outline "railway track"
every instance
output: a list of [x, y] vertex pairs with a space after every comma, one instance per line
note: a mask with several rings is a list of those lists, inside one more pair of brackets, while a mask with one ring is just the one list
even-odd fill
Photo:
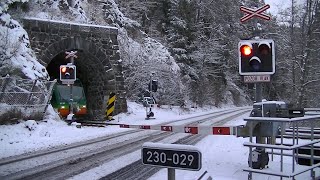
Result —
[[[205, 122], [209, 121], [213, 123], [215, 118], [220, 118], [218, 117], [224, 116], [237, 112], [239, 112], [238, 117], [244, 111], [248, 112], [250, 111], [249, 109], [251, 108], [235, 108], [237, 109], [225, 110], [224, 110], [213, 112], [212, 113], [203, 115], [195, 116], [191, 118], [186, 118], [163, 123], [157, 124], [160, 125], [164, 125], [168, 126], [173, 125], [171, 126], [178, 125], [183, 125], [190, 126], [195, 125], [195, 126]], [[228, 117], [221, 119], [224, 120]], [[227, 119], [230, 120], [232, 119]]]
[[[192, 126], [193, 125], [197, 125], [203, 123], [212, 121], [211, 122], [211, 124], [217, 123], [221, 125], [225, 122], [229, 121], [248, 112], [253, 108], [250, 107], [240, 107], [242, 108], [237, 108], [226, 110], [221, 110], [206, 114], [200, 115], [195, 116], [187, 118], [175, 120], [173, 120], [169, 122], [165, 122], [157, 124], [155, 125], [161, 127], [159, 126], [184, 125], [188, 125]], [[119, 125], [122, 123], [114, 123], [111, 121], [99, 120], [101, 121], [84, 120], [82, 119], [81, 121], [77, 121], [83, 125], [90, 126], [98, 126], [103, 127], [106, 125]], [[220, 116], [221, 118], [223, 116], [227, 116], [222, 119], [219, 120]], [[228, 117], [228, 113], [229, 114], [234, 114]], [[214, 119], [219, 119], [217, 120]]]
[[53, 153], [71, 149], [83, 146], [97, 143], [109, 140], [110, 139], [118, 137], [125, 135], [129, 133], [139, 132], [139, 130], [131, 130], [123, 132], [114, 134], [106, 137], [101, 137], [93, 139], [83, 142], [74, 143], [69, 145], [59, 146], [54, 147], [46, 150], [42, 150], [30, 153], [20, 155], [12, 157], [8, 157], [6, 158], [0, 159], [0, 168], [2, 165], [6, 165], [8, 164], [30, 159], [42, 156]]
[[[139, 151], [135, 158], [137, 159], [125, 166], [105, 174], [102, 179], [133, 179], [139, 179], [149, 177], [156, 173], [160, 169], [155, 167], [148, 167], [142, 164], [140, 158], [140, 153], [141, 147], [144, 142], [161, 142], [166, 143], [189, 144], [193, 145], [200, 141], [207, 134], [201, 134], [193, 135], [182, 133], [160, 131], [152, 130], [146, 131], [139, 129], [131, 129], [124, 132], [113, 134], [109, 136], [97, 138], [84, 142], [75, 143], [67, 146], [60, 146], [49, 149], [7, 158], [0, 159], [0, 179], [65, 179], [69, 178], [76, 179], [85, 179], [81, 174], [107, 163], [111, 163], [124, 156]], [[183, 119], [177, 120], [172, 123], [181, 123], [187, 120], [186, 124], [201, 123], [212, 120], [212, 118], [224, 117], [214, 122], [225, 122], [248, 111], [243, 109], [239, 110], [221, 111], [208, 115], [197, 116], [197, 120]], [[131, 171], [134, 166], [135, 171]], [[232, 115], [227, 116], [228, 112]]]
[[[96, 167], [104, 163], [109, 162], [117, 158], [135, 151], [140, 151], [141, 147], [144, 142], [161, 142], [183, 144], [194, 144], [200, 141], [205, 135], [191, 135], [178, 133], [154, 131], [133, 130], [125, 133], [120, 133], [104, 139], [99, 139], [93, 140], [87, 143], [84, 142], [66, 147], [55, 148], [54, 150], [44, 151], [38, 152], [33, 155], [27, 155], [1, 160], [0, 170], [1, 174], [0, 179], [66, 179]], [[130, 172], [130, 167], [138, 167], [143, 166], [140, 160], [138, 160], [117, 171], [125, 172], [124, 174], [115, 176], [121, 179], [132, 176], [134, 180], [143, 177], [151, 176], [159, 170], [159, 168], [150, 168], [146, 167], [138, 170], [145, 173], [137, 173], [137, 171]], [[98, 147], [93, 151], [87, 146], [91, 145]], [[70, 155], [62, 157], [57, 154], [66, 154], [65, 153]], [[114, 176], [113, 172], [105, 178]], [[80, 151], [82, 152], [74, 155], [75, 151]], [[83, 151], [79, 149], [86, 149], [90, 151]], [[132, 138], [124, 138], [124, 136], [129, 136]], [[102, 142], [106, 146], [100, 146]], [[121, 139], [123, 142], [117, 142]], [[116, 142], [116, 143], [110, 143], [110, 141]], [[34, 162], [41, 162], [42, 163], [31, 163]], [[133, 138], [135, 133], [137, 136]], [[124, 142], [123, 139], [127, 139]]]
[[0, 179], [64, 179], [80, 173], [98, 165], [101, 163], [106, 162], [140, 148], [143, 143], [149, 141], [158, 141], [173, 134], [172, 133], [156, 131], [149, 131], [136, 130], [126, 133], [122, 133], [106, 139], [95, 142], [92, 142], [80, 144], [73, 147], [64, 148], [46, 152], [40, 152], [33, 156], [24, 156], [10, 160], [8, 159], [1, 161], [0, 170]]

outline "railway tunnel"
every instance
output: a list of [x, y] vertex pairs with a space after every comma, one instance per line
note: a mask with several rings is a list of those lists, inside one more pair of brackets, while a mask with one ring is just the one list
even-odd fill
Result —
[[[91, 56], [84, 52], [80, 49], [76, 49], [78, 58], [75, 59], [74, 64], [77, 68], [77, 79], [79, 79], [83, 85], [85, 96], [87, 99], [87, 104], [90, 114], [94, 114], [94, 112], [90, 112], [90, 110], [97, 109], [99, 109], [99, 106], [94, 102], [99, 102], [99, 98], [91, 98], [93, 97], [97, 97], [99, 93], [99, 89], [97, 89], [93, 88], [99, 86], [96, 82], [102, 81], [102, 77], [98, 75], [95, 72], [103, 71], [100, 66], [94, 67], [91, 65], [86, 63], [95, 61], [95, 59]], [[60, 76], [59, 69], [60, 65], [64, 65], [71, 62], [69, 61], [71, 60], [65, 58], [66, 55], [65, 52], [61, 52], [54, 57], [47, 66], [46, 68], [50, 76], [50, 79], [58, 79], [59, 81]], [[110, 91], [114, 91], [114, 89], [110, 89]], [[108, 85], [106, 86], [110, 86], [112, 85]], [[108, 89], [105, 90], [108, 91]]]
[[71, 61], [65, 58], [67, 51], [77, 51], [77, 58], [73, 59], [77, 69], [77, 77], [82, 82], [87, 101], [87, 107], [89, 115], [95, 120], [100, 120], [104, 117], [108, 99], [111, 92], [116, 93], [116, 99], [114, 115], [123, 112], [127, 112], [127, 107], [125, 95], [126, 94], [123, 75], [118, 43], [117, 38], [118, 31], [115, 27], [80, 24], [48, 20], [34, 19], [24, 19], [23, 23], [24, 27], [28, 33], [31, 47], [35, 52], [40, 63], [46, 67], [51, 79], [59, 79], [59, 69], [60, 65], [65, 65]]

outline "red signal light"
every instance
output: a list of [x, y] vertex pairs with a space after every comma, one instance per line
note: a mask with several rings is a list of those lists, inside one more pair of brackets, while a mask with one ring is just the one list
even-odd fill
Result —
[[242, 54], [246, 56], [248, 56], [252, 54], [252, 48], [248, 45], [243, 45], [243, 47], [242, 45], [240, 49], [241, 53]]
[[62, 73], [65, 73], [67, 69], [66, 67], [62, 67], [61, 70]]

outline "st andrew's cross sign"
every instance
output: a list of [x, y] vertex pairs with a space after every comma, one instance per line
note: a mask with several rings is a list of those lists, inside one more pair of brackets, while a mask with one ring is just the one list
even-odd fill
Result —
[[240, 11], [247, 13], [247, 14], [240, 19], [241, 22], [244, 22], [256, 16], [257, 17], [267, 20], [270, 20], [271, 18], [271, 17], [263, 13], [266, 10], [270, 8], [270, 5], [268, 4], [265, 5], [259, 8], [254, 10], [254, 9], [249, 8], [242, 6], [240, 7]]

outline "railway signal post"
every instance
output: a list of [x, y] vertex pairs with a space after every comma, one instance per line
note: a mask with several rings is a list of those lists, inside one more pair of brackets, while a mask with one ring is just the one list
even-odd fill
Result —
[[[150, 96], [150, 100], [149, 102], [148, 98], [144, 98], [144, 102], [146, 109], [146, 118], [145, 118], [146, 120], [151, 118], [154, 117], [154, 112], [152, 112], [152, 108], [155, 103], [152, 93], [153, 92], [157, 92], [158, 85], [158, 81], [157, 80], [153, 80], [152, 77], [153, 77], [155, 73], [153, 71], [150, 76], [150, 81], [148, 85], [148, 88]], [[149, 107], [149, 111], [148, 109]]]
[[[262, 102], [262, 82], [270, 82], [270, 76], [275, 73], [275, 47], [273, 39], [261, 39], [257, 38], [250, 40], [241, 40], [238, 45], [239, 55], [239, 74], [244, 76], [244, 83], [255, 83], [255, 102]], [[266, 144], [266, 137], [270, 137], [274, 136], [274, 133], [270, 133], [266, 135], [265, 131], [271, 131], [276, 124], [273, 124], [270, 126], [262, 122], [256, 122], [247, 124], [248, 128], [253, 131], [255, 128], [257, 133], [255, 134], [257, 143]], [[264, 168], [268, 163], [268, 153], [265, 152], [264, 148], [258, 148], [253, 151], [250, 151], [249, 158], [248, 162], [250, 162], [249, 166], [253, 168]], [[262, 110], [267, 110], [265, 106], [262, 105]], [[265, 117], [265, 113], [261, 113], [260, 116]], [[269, 114], [269, 116], [274, 116], [274, 114]], [[256, 161], [252, 161], [253, 158]], [[251, 177], [248, 178], [251, 179]]]
[[[256, 39], [241, 40], [238, 45], [239, 55], [239, 74], [244, 76], [244, 83], [255, 83], [255, 102], [262, 102], [262, 82], [270, 82], [270, 76], [275, 73], [275, 48], [273, 40], [269, 39], [264, 39], [254, 38]], [[243, 23], [254, 17], [263, 18], [261, 19], [269, 20], [272, 18], [263, 12], [271, 7], [267, 4], [262, 7], [256, 9], [252, 9], [247, 7], [241, 6], [239, 10], [247, 14], [239, 20]], [[256, 140], [257, 143], [265, 144], [266, 142], [264, 132], [264, 130], [260, 127], [265, 125], [265, 123], [260, 122], [248, 123], [245, 128], [249, 129], [249, 133], [252, 134], [254, 129], [257, 129]], [[251, 168], [254, 168], [252, 163], [254, 158], [257, 164], [264, 164], [264, 158], [261, 156], [268, 157], [268, 155], [263, 148], [258, 148], [254, 151], [250, 148], [248, 161]], [[259, 35], [258, 27], [257, 26], [258, 22], [256, 21], [256, 26], [253, 33], [257, 38]], [[252, 173], [249, 173], [248, 179], [252, 179]], [[261, 113], [261, 117], [265, 117], [263, 113]], [[260, 168], [264, 168], [265, 165], [261, 165]], [[271, 130], [268, 126], [266, 130]]]
[[[74, 58], [77, 58], [77, 54], [76, 56], [77, 51], [71, 51], [69, 52], [65, 52], [67, 56], [66, 55], [65, 59], [70, 59], [70, 64], [69, 62], [66, 66], [70, 72], [68, 72], [69, 74], [69, 76], [65, 76], [65, 79], [63, 79], [63, 82], [60, 75], [60, 80], [65, 84], [71, 85], [70, 86], [70, 111], [68, 117], [67, 115], [67, 120], [69, 121], [73, 121], [74, 119], [74, 115], [73, 111], [74, 107], [73, 98], [73, 85], [76, 79], [76, 67], [74, 64]], [[61, 74], [61, 69], [60, 72]]]

